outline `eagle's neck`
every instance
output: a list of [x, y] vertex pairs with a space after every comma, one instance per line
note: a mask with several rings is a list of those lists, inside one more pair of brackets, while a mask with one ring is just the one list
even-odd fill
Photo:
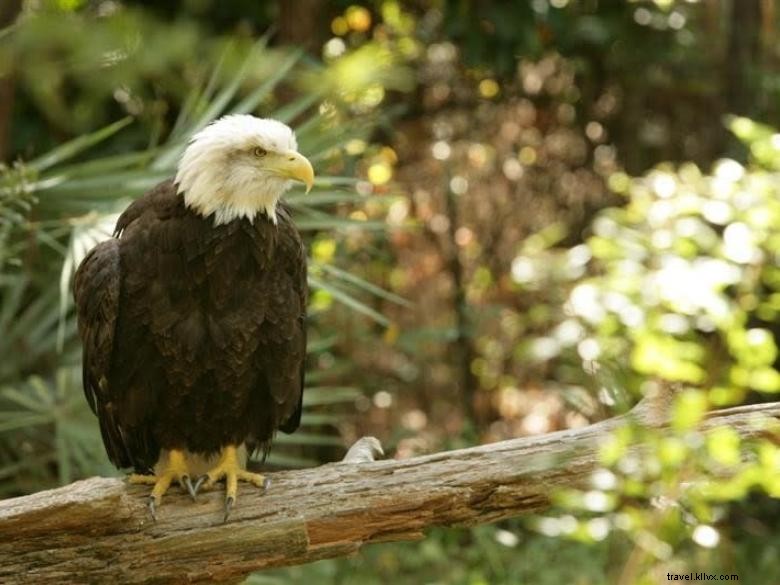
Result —
[[237, 219], [246, 218], [252, 223], [258, 215], [265, 214], [275, 225], [277, 221], [276, 206], [281, 196], [290, 187], [290, 181], [273, 175], [259, 175], [254, 169], [219, 164], [181, 165], [176, 177], [177, 192], [184, 197], [185, 205], [203, 217], [213, 217], [215, 225], [225, 224]]
[[245, 218], [253, 222], [258, 215], [265, 214], [273, 224], [277, 224], [276, 209], [278, 198], [265, 197], [261, 194], [249, 193], [242, 195], [234, 195], [230, 197], [199, 197], [197, 193], [193, 195], [191, 191], [184, 191], [183, 195], [186, 206], [202, 217], [213, 217], [215, 225], [227, 224], [235, 220]]

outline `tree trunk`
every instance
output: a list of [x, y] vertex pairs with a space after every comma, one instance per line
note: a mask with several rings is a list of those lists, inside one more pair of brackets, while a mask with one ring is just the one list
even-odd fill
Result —
[[732, 0], [729, 24], [729, 41], [726, 55], [725, 80], [726, 112], [744, 116], [751, 116], [755, 114], [758, 90], [754, 81], [761, 57], [760, 44], [762, 27], [761, 8], [761, 0]]
[[[3, 76], [0, 75], [0, 161], [5, 161], [10, 154], [10, 139], [11, 125], [15, 91], [15, 77], [12, 71]], [[4, 0], [0, 5], [0, 31], [14, 23], [21, 10], [22, 4], [22, 0]]]
[[466, 294], [466, 284], [455, 232], [461, 226], [457, 197], [450, 187], [451, 174], [447, 172], [445, 176], [443, 203], [443, 213], [448, 218], [447, 240], [443, 248], [443, 256], [453, 285], [453, 297], [452, 297], [455, 337], [452, 343], [452, 354], [454, 370], [459, 373], [458, 382], [464, 414], [468, 420], [478, 428], [482, 426], [481, 414], [476, 405], [476, 396], [478, 388], [478, 381], [472, 370], [472, 365], [476, 355], [474, 348], [473, 333]]
[[325, 3], [321, 0], [281, 0], [277, 3], [278, 9], [278, 39], [281, 44], [288, 44], [306, 48], [309, 52], [318, 53], [329, 27], [330, 19], [327, 14]]
[[[760, 88], [755, 84], [761, 63], [762, 0], [731, 0], [729, 16], [727, 23], [729, 34], [725, 57], [724, 78], [724, 113], [748, 117], [755, 117], [761, 99]], [[723, 131], [727, 155], [738, 160], [745, 161], [748, 156], [746, 147], [724, 127]]]

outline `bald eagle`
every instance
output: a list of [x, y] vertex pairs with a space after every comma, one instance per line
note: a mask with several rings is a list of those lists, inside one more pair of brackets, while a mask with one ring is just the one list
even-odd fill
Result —
[[236, 499], [240, 479], [266, 489], [265, 477], [245, 470], [245, 452], [260, 448], [266, 452], [277, 430], [291, 433], [299, 426], [302, 404], [306, 334], [307, 271], [304, 244], [280, 198], [296, 179], [311, 188], [315, 174], [309, 161], [298, 152], [294, 132], [282, 122], [245, 115], [230, 115], [217, 120], [194, 136], [181, 157], [175, 178], [161, 183], [130, 205], [117, 221], [114, 237], [96, 246], [82, 261], [74, 278], [74, 293], [79, 331], [83, 346], [83, 382], [86, 399], [97, 417], [108, 458], [119, 468], [133, 468], [130, 482], [153, 485], [148, 505], [153, 516], [169, 486], [176, 481], [194, 497], [201, 486], [210, 487], [222, 480], [226, 482], [225, 519]]

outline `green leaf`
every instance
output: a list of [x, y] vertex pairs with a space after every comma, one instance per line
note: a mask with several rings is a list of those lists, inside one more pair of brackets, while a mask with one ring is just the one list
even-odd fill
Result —
[[302, 413], [301, 425], [309, 426], [328, 425], [337, 425], [341, 419], [337, 416], [332, 414], [318, 413]]
[[290, 71], [300, 59], [304, 52], [303, 49], [297, 49], [284, 59], [278, 67], [274, 74], [267, 78], [264, 83], [259, 86], [230, 110], [230, 113], [241, 114], [253, 112], [263, 100], [267, 98], [284, 78], [288, 75]]
[[303, 401], [304, 407], [318, 406], [348, 402], [353, 402], [364, 394], [359, 389], [351, 387], [327, 386], [320, 386], [316, 387], [309, 387], [304, 390]]
[[118, 154], [63, 166], [59, 166], [53, 171], [57, 177], [67, 180], [84, 177], [94, 177], [114, 172], [132, 170], [141, 171], [153, 158], [160, 148], [152, 148], [147, 150]]
[[741, 438], [733, 429], [726, 427], [718, 427], [707, 434], [707, 449], [711, 458], [720, 464], [726, 466], [736, 466], [741, 460]]
[[126, 117], [103, 128], [95, 132], [86, 135], [80, 136], [64, 144], [55, 148], [44, 155], [27, 163], [27, 166], [34, 171], [41, 172], [76, 156], [82, 152], [112, 136], [127, 126], [133, 121], [133, 117]]
[[318, 461], [310, 458], [300, 457], [274, 451], [272, 451], [266, 460], [269, 465], [293, 468], [303, 468], [314, 467], [318, 465]]
[[308, 341], [307, 352], [309, 354], [316, 354], [331, 348], [338, 342], [339, 338], [337, 335], [330, 335], [330, 336]]
[[320, 100], [322, 96], [318, 93], [312, 93], [303, 95], [289, 104], [279, 109], [274, 112], [274, 118], [285, 123], [289, 123]]
[[295, 224], [299, 230], [304, 231], [334, 230], [351, 229], [357, 229], [369, 231], [382, 231], [387, 227], [383, 222], [367, 221], [359, 221], [334, 217], [331, 216], [317, 219], [296, 219]]
[[320, 446], [343, 446], [343, 441], [340, 437], [336, 437], [329, 435], [305, 433], [299, 431], [290, 435], [283, 434], [277, 435], [274, 441], [275, 444], [284, 445], [297, 445]]
[[326, 291], [336, 300], [360, 313], [365, 315], [380, 324], [386, 326], [390, 325], [389, 320], [378, 312], [363, 303], [349, 294], [313, 276], [309, 275], [308, 281], [311, 286]]
[[0, 413], [0, 432], [4, 432], [51, 423], [51, 417], [45, 414], [31, 414], [27, 411], [4, 411]]
[[307, 194], [298, 192], [286, 197], [285, 202], [290, 205], [297, 208], [302, 208], [322, 206], [343, 203], [360, 203], [365, 201], [366, 197], [355, 193], [339, 192], [314, 192]]
[[675, 397], [672, 412], [672, 424], [675, 429], [680, 430], [688, 430], [694, 428], [704, 417], [708, 409], [708, 401], [707, 396], [703, 391], [692, 389], [683, 392]]
[[6, 387], [0, 391], [0, 396], [15, 403], [20, 406], [27, 408], [29, 411], [46, 415], [49, 411], [48, 404], [39, 402], [33, 399], [24, 393], [14, 388]]
[[399, 296], [369, 282], [349, 272], [327, 263], [315, 262], [315, 266], [319, 267], [324, 271], [367, 292], [394, 303], [407, 307], [414, 306], [409, 301]]

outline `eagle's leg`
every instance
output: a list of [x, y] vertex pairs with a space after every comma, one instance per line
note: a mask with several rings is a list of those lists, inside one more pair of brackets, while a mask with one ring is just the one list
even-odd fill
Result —
[[184, 452], [176, 449], [171, 449], [168, 453], [167, 461], [155, 475], [131, 474], [128, 478], [129, 483], [136, 484], [148, 484], [154, 486], [149, 498], [149, 509], [152, 516], [156, 521], [156, 510], [159, 506], [164, 495], [174, 480], [187, 490], [194, 500], [196, 492], [191, 480], [190, 475]]
[[266, 490], [271, 481], [261, 474], [245, 471], [239, 459], [236, 445], [229, 445], [223, 448], [217, 465], [199, 478], [195, 486], [196, 493], [202, 484], [204, 488], [209, 489], [217, 482], [224, 478], [226, 485], [225, 514], [224, 520], [227, 520], [231, 509], [237, 498], [238, 480], [247, 481]]

